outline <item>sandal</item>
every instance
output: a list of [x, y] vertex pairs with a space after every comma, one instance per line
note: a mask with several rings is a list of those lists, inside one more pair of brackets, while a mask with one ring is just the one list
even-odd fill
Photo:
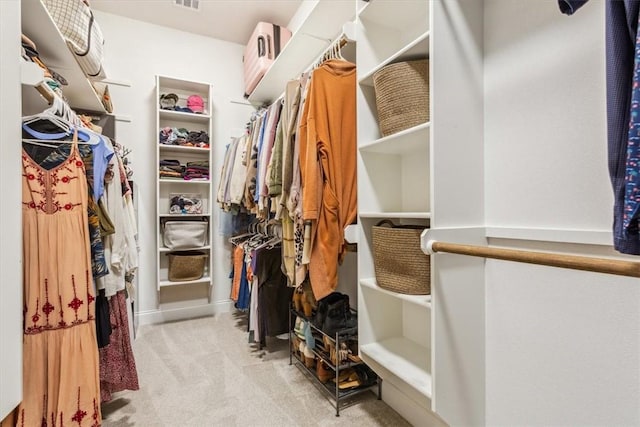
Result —
[[365, 388], [373, 386], [377, 383], [377, 375], [369, 368], [365, 365], [358, 365], [353, 368], [354, 373], [349, 376], [346, 381], [339, 382], [338, 387], [341, 390], [346, 390], [361, 387]]

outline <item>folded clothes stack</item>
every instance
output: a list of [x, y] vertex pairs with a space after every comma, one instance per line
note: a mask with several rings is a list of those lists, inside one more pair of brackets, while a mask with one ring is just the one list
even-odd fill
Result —
[[185, 145], [191, 145], [197, 147], [205, 148], [209, 148], [209, 134], [205, 131], [192, 131], [188, 133]]
[[183, 176], [185, 180], [209, 180], [209, 161], [198, 161], [196, 162], [188, 162], [185, 170]]
[[182, 179], [184, 176], [184, 166], [180, 164], [179, 160], [166, 159], [162, 159], [159, 163], [159, 174], [160, 178], [175, 178]]
[[209, 134], [205, 131], [190, 131], [184, 128], [177, 128], [165, 127], [159, 130], [159, 143], [163, 145], [172, 145], [187, 146], [203, 148], [209, 148]]
[[33, 62], [39, 66], [43, 70], [44, 76], [44, 81], [50, 89], [62, 98], [66, 100], [62, 92], [62, 86], [67, 86], [68, 84], [67, 80], [62, 76], [45, 64], [40, 57], [35, 43], [30, 38], [23, 34], [21, 35], [21, 41], [22, 58], [28, 61]]

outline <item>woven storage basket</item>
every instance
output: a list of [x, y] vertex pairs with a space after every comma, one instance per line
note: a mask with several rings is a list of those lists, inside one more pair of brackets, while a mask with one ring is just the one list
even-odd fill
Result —
[[377, 285], [384, 289], [398, 293], [420, 295], [430, 294], [430, 257], [423, 253], [420, 246], [420, 235], [426, 227], [406, 225], [396, 227], [390, 220], [384, 220], [372, 227], [373, 255]]
[[375, 73], [373, 77], [380, 132], [384, 137], [429, 121], [429, 93], [428, 60], [418, 60], [414, 61], [399, 62], [384, 67]]
[[187, 281], [200, 279], [203, 275], [207, 257], [208, 257], [206, 253], [198, 251], [183, 251], [168, 254], [169, 260], [168, 277], [170, 281]]

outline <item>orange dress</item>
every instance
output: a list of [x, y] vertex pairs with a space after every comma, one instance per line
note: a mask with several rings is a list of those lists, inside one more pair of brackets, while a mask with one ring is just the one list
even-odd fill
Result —
[[24, 295], [23, 382], [23, 401], [17, 409], [16, 426], [97, 426], [101, 424], [98, 356], [95, 328], [94, 301], [87, 218], [87, 185], [84, 166], [75, 144], [68, 158], [58, 166], [49, 170], [42, 168], [24, 150], [22, 156], [23, 173], [22, 184]]
[[325, 297], [335, 290], [338, 284], [338, 266], [342, 261], [345, 252], [344, 228], [356, 220], [357, 212], [356, 167], [356, 65], [342, 60], [328, 60], [313, 72], [299, 129], [300, 137], [300, 169], [303, 195], [302, 202], [303, 220], [312, 222], [309, 275], [314, 295], [317, 300]]

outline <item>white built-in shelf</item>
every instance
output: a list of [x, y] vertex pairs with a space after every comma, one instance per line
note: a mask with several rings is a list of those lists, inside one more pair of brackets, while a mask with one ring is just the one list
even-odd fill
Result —
[[160, 86], [159, 90], [160, 94], [164, 93], [179, 92], [194, 94], [201, 94], [206, 104], [208, 100], [203, 94], [209, 94], [209, 84], [210, 83], [190, 80], [184, 80], [167, 76], [157, 75]]
[[185, 251], [203, 251], [210, 250], [212, 246], [206, 246], [202, 247], [185, 248], [177, 249], [171, 249], [164, 247], [160, 247], [158, 248], [159, 252], [164, 253], [176, 252]]
[[174, 179], [162, 178], [158, 180], [160, 183], [185, 184], [210, 184], [210, 180], [203, 181], [205, 180], [190, 180]]
[[384, 289], [378, 286], [375, 278], [368, 278], [366, 279], [360, 279], [361, 286], [372, 290], [380, 293], [384, 295], [414, 304], [427, 308], [431, 309], [431, 295], [411, 295], [394, 292]]
[[523, 240], [569, 243], [593, 245], [610, 245], [613, 238], [611, 230], [568, 229], [558, 229], [522, 227], [505, 227], [488, 226], [484, 229], [487, 238]]
[[416, 2], [408, 1], [399, 2], [396, 0], [372, 0], [359, 11], [359, 18], [379, 25], [383, 27], [390, 28], [399, 31], [406, 31], [410, 26], [415, 26], [419, 23], [423, 25], [428, 25], [429, 2], [425, 1]]
[[176, 121], [181, 122], [196, 123], [207, 124], [211, 117], [209, 114], [201, 114], [178, 111], [159, 109], [159, 117], [161, 122], [168, 121]]
[[382, 219], [386, 218], [409, 219], [428, 219], [432, 216], [430, 212], [359, 212], [359, 216], [362, 218], [378, 218]]
[[[166, 201], [171, 198], [173, 193], [200, 193], [212, 195], [212, 180], [186, 180], [181, 178], [161, 177], [158, 173], [156, 188], [156, 208], [157, 218], [156, 222], [157, 244], [157, 290], [166, 287], [203, 283], [213, 286], [213, 281], [208, 272], [213, 271], [213, 228], [211, 222], [213, 208], [211, 196], [202, 199], [202, 210], [208, 213], [196, 214], [173, 214], [168, 212]], [[205, 131], [212, 137], [212, 121], [211, 110], [213, 102], [211, 84], [204, 82], [190, 81], [172, 77], [156, 75], [155, 103], [156, 111], [156, 130], [168, 126], [183, 127]], [[164, 247], [164, 222], [170, 219], [183, 220], [184, 222], [204, 220], [209, 222], [205, 246], [171, 249]], [[168, 254], [183, 251], [204, 251], [208, 254], [204, 269], [204, 278], [188, 281], [167, 281], [171, 267], [168, 262]], [[210, 140], [210, 148], [159, 144], [156, 139], [156, 165], [164, 158], [178, 158], [183, 164], [187, 159], [192, 160], [208, 161], [211, 166], [213, 162], [213, 140]], [[161, 109], [158, 101], [162, 95], [172, 93], [178, 97], [178, 105], [186, 107], [189, 96], [198, 95], [203, 99], [205, 113], [201, 114], [179, 111]], [[192, 241], [195, 246], [203, 242]], [[211, 302], [211, 292], [207, 298]]]
[[359, 149], [364, 152], [371, 152], [389, 154], [399, 154], [412, 153], [428, 147], [429, 141], [429, 137], [430, 121], [382, 138], [362, 144]]
[[206, 217], [210, 217], [211, 215], [207, 213], [203, 213], [205, 214], [162, 214], [158, 215], [159, 217], [164, 218], [195, 218]]
[[40, 57], [46, 66], [57, 72], [65, 78], [69, 84], [62, 87], [63, 94], [67, 99], [70, 106], [75, 109], [104, 113], [106, 112], [100, 98], [94, 90], [91, 82], [82, 71], [73, 54], [69, 49], [63, 36], [58, 29], [43, 3], [39, 0], [20, 1], [22, 17], [22, 32], [35, 43]]
[[203, 153], [207, 154], [210, 152], [210, 148], [195, 147], [174, 145], [159, 144], [159, 146], [161, 153], [169, 152], [180, 153]]
[[373, 86], [373, 74], [380, 70], [382, 68], [390, 64], [402, 61], [407, 61], [427, 58], [429, 54], [429, 30], [395, 53], [381, 62], [369, 71], [366, 71], [359, 80], [359, 84], [367, 86]]
[[204, 276], [199, 279], [192, 280], [186, 281], [180, 281], [160, 280], [159, 283], [159, 287], [163, 287], [181, 285], [195, 284], [206, 283], [210, 283], [212, 279], [208, 276]]
[[270, 103], [283, 93], [287, 81], [298, 77], [313, 61], [317, 59], [336, 37], [341, 33], [343, 23], [351, 21], [355, 14], [355, 6], [353, 2], [348, 1], [314, 0], [309, 2], [303, 2], [301, 5], [315, 3], [309, 7], [310, 11], [307, 17], [298, 29], [293, 33], [291, 38], [262, 79], [248, 98], [251, 103]]
[[[429, 348], [420, 345], [404, 337], [392, 337], [384, 340], [363, 345], [359, 348], [361, 355], [366, 362], [387, 381], [391, 381], [398, 387], [402, 387], [403, 383], [410, 385], [421, 397], [430, 399], [432, 395], [432, 377], [430, 373], [431, 365], [431, 352]], [[384, 373], [389, 373], [401, 380], [400, 384]]]

